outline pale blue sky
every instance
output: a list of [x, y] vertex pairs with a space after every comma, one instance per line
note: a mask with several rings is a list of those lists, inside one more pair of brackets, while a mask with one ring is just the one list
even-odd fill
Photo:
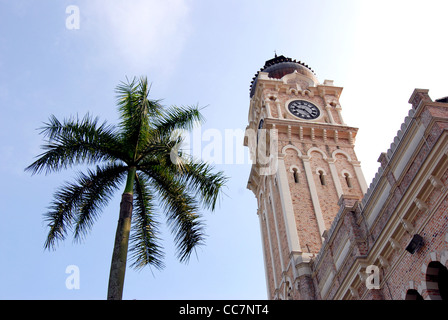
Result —
[[[409, 109], [408, 100], [415, 87], [430, 89], [430, 96], [435, 99], [448, 95], [446, 76], [448, 72], [446, 36], [448, 29], [446, 1], [343, 1], [339, 0], [293, 1], [205, 1], [193, 0], [147, 1], [139, 0], [116, 1], [72, 0], [0, 0], [0, 171], [3, 182], [0, 186], [1, 217], [0, 232], [0, 299], [106, 299], [107, 284], [119, 202], [119, 194], [104, 211], [85, 242], [73, 245], [70, 237], [54, 253], [42, 250], [47, 230], [42, 218], [56, 188], [74, 176], [72, 171], [49, 175], [31, 176], [23, 170], [40, 151], [42, 140], [36, 129], [53, 114], [60, 118], [89, 112], [113, 124], [117, 121], [114, 87], [126, 77], [146, 75], [152, 83], [153, 98], [163, 98], [165, 104], [209, 106], [203, 111], [207, 121], [200, 131], [203, 148], [209, 144], [207, 133], [218, 132], [225, 141], [225, 130], [242, 130], [246, 127], [249, 102], [249, 88], [252, 77], [276, 52], [305, 62], [316, 72], [320, 82], [329, 78], [344, 89], [341, 99], [345, 123], [360, 128], [355, 149], [369, 185], [378, 167], [376, 160], [380, 153], [387, 150]], [[215, 166], [231, 177], [224, 197], [215, 213], [207, 213], [207, 245], [199, 249], [188, 265], [181, 264], [174, 258], [171, 233], [165, 232], [166, 268], [162, 271], [146, 269], [138, 272], [128, 268], [123, 299], [266, 299], [266, 286], [255, 197], [246, 187], [250, 165], [232, 163], [220, 163]], [[80, 290], [67, 290], [65, 268], [76, 264], [80, 271]], [[66, 29], [66, 7], [74, 4], [80, 9], [80, 29]], [[223, 149], [222, 162], [228, 150]]]

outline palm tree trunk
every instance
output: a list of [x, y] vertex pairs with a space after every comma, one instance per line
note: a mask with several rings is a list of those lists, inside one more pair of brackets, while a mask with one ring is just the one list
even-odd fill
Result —
[[123, 291], [126, 267], [129, 238], [131, 225], [131, 221], [133, 206], [133, 186], [136, 169], [135, 167], [131, 167], [128, 172], [127, 184], [120, 203], [120, 213], [116, 231], [115, 242], [112, 257], [108, 290], [108, 300], [121, 300]]

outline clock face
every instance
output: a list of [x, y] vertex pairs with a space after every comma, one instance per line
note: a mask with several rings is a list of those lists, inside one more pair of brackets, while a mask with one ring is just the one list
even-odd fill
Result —
[[294, 115], [298, 117], [306, 120], [310, 120], [315, 119], [319, 117], [320, 113], [319, 109], [313, 104], [310, 102], [302, 100], [295, 100], [291, 102], [290, 102], [288, 106], [289, 111]]

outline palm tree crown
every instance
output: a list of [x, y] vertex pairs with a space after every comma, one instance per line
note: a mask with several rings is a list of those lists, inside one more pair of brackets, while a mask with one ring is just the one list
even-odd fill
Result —
[[[210, 165], [182, 154], [178, 147], [182, 140], [181, 130], [191, 130], [194, 125], [204, 120], [198, 107], [163, 107], [158, 100], [149, 99], [149, 87], [146, 77], [125, 82], [117, 86], [117, 103], [121, 120], [118, 126], [110, 125], [88, 115], [81, 119], [73, 117], [61, 122], [52, 115], [41, 131], [47, 141], [42, 147], [44, 151], [26, 170], [34, 174], [55, 172], [80, 164], [94, 165], [87, 172], [78, 174], [74, 182], [64, 184], [56, 192], [45, 218], [49, 227], [45, 248], [55, 248], [58, 241], [64, 240], [69, 232], [73, 232], [75, 240], [84, 239], [115, 191], [125, 183], [125, 187], [120, 208], [120, 217], [125, 225], [118, 226], [114, 252], [121, 249], [122, 263], [126, 264], [127, 242], [133, 267], [138, 269], [147, 266], [163, 268], [163, 249], [159, 242], [156, 208], [165, 212], [168, 225], [173, 233], [179, 260], [187, 262], [192, 252], [198, 245], [203, 244], [204, 232], [200, 208], [213, 211], [227, 179], [222, 172], [214, 173]], [[115, 252], [112, 259], [111, 276], [115, 257]], [[128, 228], [125, 221], [129, 221]]]

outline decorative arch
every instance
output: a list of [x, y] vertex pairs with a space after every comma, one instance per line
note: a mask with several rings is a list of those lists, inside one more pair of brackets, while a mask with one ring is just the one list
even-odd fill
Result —
[[298, 156], [301, 157], [303, 156], [302, 152], [295, 146], [290, 144], [282, 148], [282, 154], [286, 154], [286, 152], [288, 149], [292, 149], [296, 151]]
[[420, 285], [415, 285], [417, 284], [413, 281], [409, 281], [408, 285], [404, 286], [404, 291], [402, 291], [402, 299], [405, 300], [424, 300], [422, 294], [422, 290]]
[[315, 170], [316, 174], [323, 173], [325, 175], [327, 175], [326, 171], [324, 171], [326, 170], [320, 167], [317, 167]]
[[422, 266], [422, 272], [424, 275], [425, 279], [419, 287], [419, 293], [427, 300], [448, 300], [448, 271], [446, 258], [445, 258], [448, 252], [445, 250], [441, 252], [434, 251], [428, 254], [429, 259]]
[[304, 96], [307, 95], [311, 98], [315, 97], [314, 96], [313, 92], [309, 91], [311, 90], [305, 89], [307, 90], [302, 91], [302, 95]]
[[353, 178], [352, 174], [351, 174], [348, 170], [344, 169], [341, 171], [342, 177], [348, 176], [349, 178]]
[[447, 267], [443, 265], [438, 261], [431, 261], [428, 265], [426, 276], [426, 286], [428, 290], [428, 297], [432, 300], [448, 300], [448, 271]]
[[352, 161], [351, 157], [350, 156], [347, 152], [346, 152], [342, 150], [338, 149], [334, 151], [333, 150], [332, 157], [332, 158], [336, 160], [336, 156], [337, 154], [341, 154], [345, 156], [346, 157], [348, 161]]
[[307, 152], [307, 154], [310, 158], [311, 157], [311, 153], [314, 152], [318, 152], [322, 154], [324, 160], [325, 159], [326, 161], [327, 157], [327, 154], [326, 156], [325, 152], [320, 149], [316, 147], [314, 147], [310, 148]]
[[299, 90], [296, 88], [288, 88], [288, 94], [292, 94], [297, 95], [299, 94]]

